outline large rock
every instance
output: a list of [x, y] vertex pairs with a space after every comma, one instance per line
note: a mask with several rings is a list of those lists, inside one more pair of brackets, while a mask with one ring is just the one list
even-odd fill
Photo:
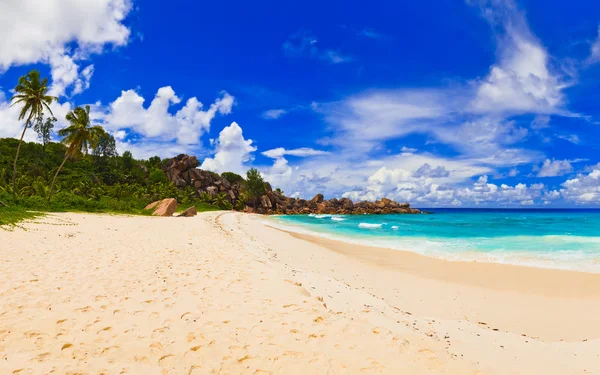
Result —
[[323, 202], [324, 198], [323, 194], [318, 194], [310, 201], [315, 203], [319, 203]]
[[214, 186], [211, 186], [207, 188], [206, 191], [210, 194], [211, 198], [215, 198], [218, 192], [218, 188]]
[[153, 210], [152, 215], [155, 216], [172, 216], [175, 211], [176, 211], [177, 207], [177, 203], [176, 199], [172, 198], [169, 198], [154, 202], [145, 207], [146, 210]]
[[267, 209], [272, 208], [272, 204], [268, 196], [266, 195], [264, 195], [260, 197], [261, 203], [261, 207]]
[[197, 215], [197, 211], [195, 206], [191, 206], [180, 214], [179, 213], [178, 217], [190, 217], [195, 216]]
[[354, 207], [353, 201], [348, 198], [341, 198], [339, 201], [339, 202], [344, 209], [348, 210], [352, 210]]

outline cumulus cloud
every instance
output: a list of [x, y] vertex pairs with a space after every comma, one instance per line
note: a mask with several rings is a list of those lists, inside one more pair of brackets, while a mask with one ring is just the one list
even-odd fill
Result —
[[573, 202], [579, 204], [593, 204], [595, 205], [600, 204], [600, 169], [595, 169], [588, 174], [578, 174], [575, 178], [565, 181], [561, 186], [560, 193], [566, 201]]
[[[25, 122], [25, 120], [18, 121], [20, 106], [11, 106], [9, 100], [9, 95], [1, 90], [0, 91], [0, 138], [7, 137], [20, 138], [21, 133]], [[72, 108], [71, 104], [67, 102], [61, 103], [54, 102], [50, 106], [54, 116], [57, 120], [55, 131], [65, 126], [66, 124], [65, 116]], [[24, 140], [28, 142], [32, 142], [37, 141], [36, 135], [34, 131], [31, 129], [26, 132]]]
[[35, 0], [0, 2], [0, 72], [15, 66], [36, 63], [50, 64], [53, 83], [51, 92], [55, 95], [63, 95], [68, 87], [74, 85], [73, 95], [79, 93], [88, 87], [94, 69], [89, 65], [82, 69], [74, 60], [82, 60], [91, 53], [101, 52], [105, 45], [122, 46], [128, 43], [130, 31], [123, 23], [132, 8], [131, 0], [45, 0], [42, 4]]
[[282, 46], [282, 48], [286, 56], [291, 57], [306, 57], [326, 61], [332, 64], [338, 64], [352, 61], [352, 58], [343, 54], [339, 51], [332, 49], [323, 49], [318, 46], [318, 39], [311, 33], [305, 30], [301, 30], [289, 36]]
[[439, 178], [444, 177], [448, 177], [449, 173], [444, 166], [437, 166], [433, 169], [428, 163], [424, 163], [419, 169], [413, 173], [413, 176], [418, 178], [420, 177]]
[[372, 200], [386, 196], [393, 199], [409, 201], [421, 206], [457, 206], [461, 205], [468, 206], [490, 205], [511, 206], [529, 205], [540, 199], [545, 191], [544, 184], [533, 184], [528, 186], [524, 184], [519, 184], [512, 186], [505, 184], [498, 185], [488, 182], [488, 175], [482, 175], [472, 185], [463, 187], [453, 187], [449, 185], [436, 183], [431, 180], [426, 180], [411, 182], [399, 182], [394, 189], [386, 191], [373, 186], [363, 191], [350, 191], [343, 195], [355, 200]]
[[170, 86], [166, 86], [159, 89], [148, 107], [144, 107], [145, 99], [133, 90], [122, 91], [120, 96], [106, 108], [102, 109], [105, 113], [97, 113], [96, 117], [103, 121], [105, 128], [114, 131], [125, 129], [129, 129], [146, 138], [151, 138], [166, 141], [176, 140], [177, 143], [186, 145], [198, 143], [199, 139], [205, 132], [209, 131], [211, 122], [217, 114], [230, 114], [235, 99], [226, 92], [205, 110], [203, 104], [195, 97], [190, 98], [174, 115], [170, 113], [171, 107], [181, 103], [181, 100]]
[[252, 153], [258, 149], [253, 145], [253, 140], [244, 138], [242, 129], [235, 121], [221, 131], [216, 142], [215, 154], [213, 158], [206, 158], [200, 168], [220, 173], [229, 171], [240, 174], [244, 174], [248, 168], [244, 164], [253, 159]]
[[569, 160], [554, 160], [546, 159], [543, 163], [541, 167], [538, 167], [537, 177], [550, 177], [561, 176], [572, 172], [573, 168]]

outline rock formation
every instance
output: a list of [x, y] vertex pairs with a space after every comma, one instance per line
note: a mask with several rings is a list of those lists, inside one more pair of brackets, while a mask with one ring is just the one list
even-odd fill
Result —
[[[265, 183], [266, 193], [254, 202], [249, 202], [243, 211], [264, 214], [366, 214], [420, 213], [419, 209], [412, 209], [408, 203], [399, 203], [386, 198], [373, 202], [362, 202], [354, 203], [347, 198], [325, 200], [323, 194], [317, 194], [312, 200], [307, 200], [287, 197], [278, 191], [274, 191], [269, 183]], [[168, 179], [179, 188], [189, 186], [194, 188], [198, 194], [208, 193], [212, 197], [224, 192], [234, 208], [243, 188], [238, 184], [232, 184], [226, 179], [213, 172], [202, 170], [197, 168], [200, 164], [196, 157], [182, 154], [169, 160], [163, 167]]]
[[180, 214], [176, 216], [181, 217], [192, 217], [197, 215], [197, 211], [195, 206], [191, 206]]
[[195, 156], [189, 156], [182, 153], [176, 157], [169, 160], [163, 167], [168, 179], [172, 182], [179, 188], [183, 188], [187, 186], [193, 187], [199, 195], [203, 193], [208, 193], [213, 198], [220, 193], [225, 193], [234, 207], [240, 192], [238, 185], [233, 185], [226, 179], [213, 172], [202, 170], [197, 168], [200, 164], [198, 160]]
[[168, 198], [158, 201], [154, 202], [146, 206], [144, 210], [153, 210], [152, 215], [155, 216], [172, 216], [175, 211], [176, 211], [177, 207], [177, 200], [173, 198]]

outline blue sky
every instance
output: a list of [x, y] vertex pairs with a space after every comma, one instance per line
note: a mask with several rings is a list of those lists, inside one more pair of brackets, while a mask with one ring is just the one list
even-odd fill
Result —
[[256, 166], [274, 186], [279, 186], [289, 195], [308, 197], [322, 191], [327, 197], [346, 196], [356, 200], [386, 197], [409, 202], [416, 206], [551, 207], [593, 207], [600, 204], [600, 127], [600, 4], [592, 2], [490, 0], [399, 2], [306, 1], [295, 5], [275, 1], [194, 3], [179, 1], [82, 0], [77, 2], [23, 0], [16, 5], [0, 4], [0, 137], [16, 136], [21, 126], [7, 101], [18, 77], [34, 67], [51, 78], [53, 93], [62, 97], [53, 109], [62, 124], [65, 113], [78, 105], [92, 104], [94, 121], [102, 125], [117, 138], [119, 151], [131, 150], [136, 157], [171, 156], [182, 152], [197, 155], [207, 170], [243, 172]]

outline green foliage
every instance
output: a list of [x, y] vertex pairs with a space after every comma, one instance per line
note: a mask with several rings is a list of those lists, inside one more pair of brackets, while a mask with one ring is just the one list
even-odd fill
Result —
[[94, 157], [94, 162], [98, 164], [105, 163], [108, 158], [118, 156], [116, 148], [116, 142], [113, 136], [105, 132], [100, 135], [96, 145], [92, 150], [92, 154]]
[[244, 178], [241, 176], [235, 173], [231, 172], [222, 172], [221, 177], [225, 178], [229, 183], [233, 185], [238, 184], [244, 184], [245, 182]]
[[243, 210], [246, 206], [248, 201], [248, 197], [246, 193], [242, 192], [239, 196], [235, 206], [235, 209], [239, 211]]
[[154, 169], [159, 169], [160, 171], [162, 164], [162, 162], [159, 156], [152, 156], [154, 157], [149, 158], [147, 162], [146, 163], [146, 167]]
[[96, 148], [100, 139], [106, 135], [105, 130], [100, 126], [92, 126], [91, 121], [89, 116], [90, 112], [90, 106], [88, 105], [84, 108], [78, 107], [66, 114], [66, 120], [71, 124], [67, 127], [59, 130], [58, 134], [63, 137], [61, 143], [68, 146], [63, 160], [61, 164], [58, 168], [53, 178], [48, 195], [49, 202], [54, 191], [55, 181], [68, 157], [72, 158], [80, 154], [87, 154], [89, 147]]
[[18, 83], [14, 89], [15, 95], [10, 98], [11, 106], [15, 105], [19, 105], [21, 109], [19, 113], [18, 121], [27, 118], [22, 133], [16, 148], [16, 154], [14, 158], [13, 169], [13, 181], [11, 190], [14, 199], [16, 197], [16, 181], [18, 160], [23, 139], [27, 128], [31, 126], [32, 121], [42, 115], [43, 111], [47, 110], [52, 116], [52, 112], [49, 105], [58, 100], [56, 97], [47, 95], [48, 87], [48, 78], [41, 79], [38, 70], [32, 70], [26, 75], [19, 78]]
[[48, 117], [44, 122], [44, 118], [42, 114], [37, 117], [36, 123], [34, 125], [34, 131], [38, 134], [38, 139], [42, 144], [44, 151], [46, 145], [50, 142], [54, 126], [54, 123], [58, 120], [53, 117]]
[[39, 212], [34, 212], [28, 211], [22, 207], [13, 206], [5, 207], [0, 204], [0, 229], [6, 229], [6, 227], [11, 227], [16, 225], [20, 221], [28, 219], [32, 219], [43, 214]]
[[245, 191], [249, 199], [255, 202], [259, 198], [265, 193], [265, 183], [260, 173], [256, 168], [252, 168], [247, 171], [246, 180], [246, 186]]
[[155, 183], [168, 182], [168, 180], [165, 174], [162, 170], [155, 169], [151, 171], [150, 172], [148, 178], [152, 183]]
[[134, 160], [130, 151], [125, 151], [122, 156], [123, 167], [127, 170], [132, 170], [135, 164], [135, 160]]
[[[79, 154], [77, 158], [67, 159], [56, 181], [55, 192], [50, 203], [47, 202], [50, 184], [68, 149], [65, 145], [54, 142], [48, 143], [44, 152], [42, 144], [23, 142], [16, 184], [19, 199], [13, 199], [10, 181], [10, 173], [18, 140], [11, 138], [0, 138], [0, 200], [12, 207], [17, 207], [21, 210], [52, 211], [73, 211], [145, 214], [143, 207], [156, 200], [173, 197], [177, 199], [181, 207], [195, 205], [198, 211], [205, 211], [211, 209], [230, 209], [231, 205], [226, 198], [213, 199], [208, 194], [201, 198], [191, 186], [181, 190], [168, 181], [164, 172], [155, 166], [161, 166], [162, 161], [157, 157], [147, 161], [136, 160], [131, 157], [131, 170], [123, 168], [123, 157], [108, 153], [103, 162], [98, 164], [95, 155]], [[136, 166], [147, 166], [148, 173]]]
[[276, 188], [275, 191], [282, 195], [285, 193], [279, 188]]

